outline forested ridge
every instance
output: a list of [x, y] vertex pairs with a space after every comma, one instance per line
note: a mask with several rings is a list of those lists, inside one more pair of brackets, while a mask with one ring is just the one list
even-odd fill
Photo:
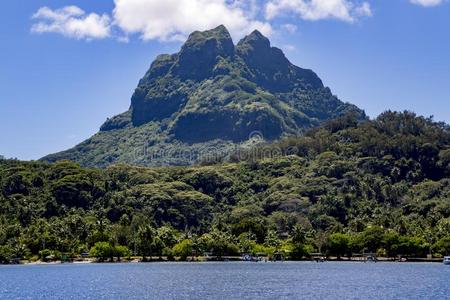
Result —
[[50, 163], [0, 159], [0, 262], [7, 262], [14, 258], [41, 259], [63, 255], [74, 257], [86, 251], [104, 260], [112, 256], [177, 257], [183, 258], [208, 252], [218, 256], [257, 253], [272, 254], [279, 250], [292, 259], [300, 259], [317, 252], [340, 257], [365, 252], [376, 252], [379, 256], [392, 257], [398, 256], [423, 257], [430, 253], [437, 257], [450, 253], [450, 126], [407, 112], [385, 112], [375, 119], [361, 122], [350, 115], [331, 121], [300, 136], [288, 138], [234, 155], [224, 160], [188, 167], [168, 167], [148, 168], [119, 164], [103, 169], [84, 168], [70, 161]]

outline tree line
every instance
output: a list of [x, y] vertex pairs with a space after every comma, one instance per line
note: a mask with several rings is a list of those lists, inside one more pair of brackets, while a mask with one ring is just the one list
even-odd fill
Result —
[[[450, 253], [450, 126], [407, 112], [386, 112], [373, 120], [360, 121], [350, 115], [331, 121], [300, 136], [285, 138], [276, 143], [260, 145], [243, 156], [235, 154], [222, 160], [189, 167], [167, 167], [149, 168], [119, 164], [103, 169], [84, 168], [70, 161], [61, 161], [51, 164], [37, 161], [27, 162], [0, 158], [0, 261], [5, 263], [15, 259], [54, 259], [62, 257], [74, 257], [86, 253], [104, 260], [137, 255], [147, 260], [163, 256], [171, 259], [208, 254], [217, 256], [238, 255], [243, 253], [266, 254], [281, 252], [291, 259], [302, 259], [314, 253], [342, 257], [371, 252], [384, 257], [424, 257], [430, 254], [438, 257]], [[270, 157], [265, 153], [278, 153]]]

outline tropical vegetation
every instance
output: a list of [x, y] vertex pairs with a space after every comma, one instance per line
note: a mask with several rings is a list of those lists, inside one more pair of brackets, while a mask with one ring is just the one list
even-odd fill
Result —
[[8, 262], [15, 258], [50, 259], [64, 256], [73, 257], [86, 252], [102, 261], [139, 255], [146, 261], [162, 257], [169, 259], [209, 254], [220, 257], [245, 253], [264, 254], [282, 253], [291, 259], [303, 259], [316, 252], [341, 258], [368, 252], [387, 257], [424, 257], [429, 254], [439, 257], [450, 252], [450, 130], [448, 125], [407, 112], [385, 112], [375, 119], [362, 121], [350, 115], [329, 122], [302, 135], [287, 138], [275, 143], [261, 144], [254, 149], [238, 151], [229, 157], [206, 161], [199, 165], [183, 167], [158, 167], [150, 168], [120, 164], [112, 165], [105, 169], [85, 168], [69, 160], [50, 163], [35, 161], [27, 162], [1, 158], [0, 163], [0, 262]]

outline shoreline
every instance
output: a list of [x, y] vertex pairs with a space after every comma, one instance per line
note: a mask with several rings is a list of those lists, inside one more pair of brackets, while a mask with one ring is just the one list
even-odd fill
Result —
[[72, 264], [115, 264], [156, 263], [187, 263], [228, 262], [266, 263], [287, 262], [310, 262], [317, 263], [338, 262], [347, 263], [351, 262], [370, 263], [375, 263], [379, 262], [384, 263], [431, 263], [435, 264], [439, 263], [443, 263], [443, 259], [439, 258], [427, 259], [429, 258], [411, 258], [403, 260], [383, 258], [379, 258], [375, 261], [368, 261], [360, 258], [360, 257], [351, 259], [345, 258], [338, 259], [335, 257], [329, 258], [322, 261], [314, 259], [292, 260], [280, 260], [276, 261], [270, 260], [248, 261], [243, 260], [241, 256], [230, 256], [218, 258], [214, 258], [203, 256], [201, 257], [196, 257], [191, 259], [183, 260], [178, 259], [172, 260], [156, 258], [146, 261], [142, 261], [141, 257], [133, 257], [130, 259], [123, 258], [119, 261], [116, 260], [112, 261], [108, 260], [104, 261], [100, 261], [96, 259], [90, 259], [71, 261], [51, 261], [47, 262], [43, 261], [36, 261], [32, 262], [24, 260], [17, 263], [3, 264], [1, 265], [49, 265]]

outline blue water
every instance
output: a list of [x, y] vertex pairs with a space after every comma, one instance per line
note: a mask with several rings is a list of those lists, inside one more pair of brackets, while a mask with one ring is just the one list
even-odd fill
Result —
[[117, 264], [84, 264], [0, 266], [0, 299], [172, 299], [450, 299], [450, 267], [442, 264], [412, 263], [369, 263], [329, 262], [323, 263], [303, 262], [257, 263], [234, 262], [210, 263], [161, 263]]

